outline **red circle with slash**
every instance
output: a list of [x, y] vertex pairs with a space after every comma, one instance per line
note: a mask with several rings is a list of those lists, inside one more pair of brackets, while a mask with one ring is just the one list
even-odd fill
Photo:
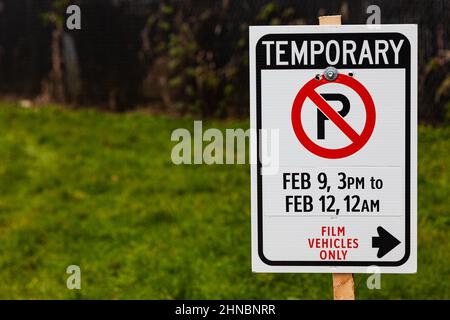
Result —
[[[314, 154], [324, 158], [335, 159], [347, 157], [355, 153], [365, 145], [371, 136], [375, 126], [376, 115], [375, 106], [372, 98], [368, 91], [360, 82], [353, 78], [344, 74], [340, 74], [332, 83], [338, 83], [349, 87], [355, 91], [363, 101], [366, 113], [364, 128], [360, 135], [327, 103], [325, 99], [318, 94], [315, 89], [323, 85], [331, 83], [323, 77], [319, 80], [313, 79], [306, 83], [297, 94], [293, 103], [291, 115], [292, 126], [297, 137], [304, 147]], [[308, 98], [319, 108], [321, 112], [339, 128], [352, 142], [350, 145], [336, 149], [325, 148], [317, 144], [309, 138], [304, 129], [301, 120], [301, 113], [306, 98]]]

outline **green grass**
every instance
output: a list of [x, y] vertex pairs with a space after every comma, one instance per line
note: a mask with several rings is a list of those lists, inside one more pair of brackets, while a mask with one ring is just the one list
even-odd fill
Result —
[[[332, 299], [330, 274], [252, 274], [250, 258], [250, 179], [248, 165], [174, 166], [170, 159], [171, 148], [170, 135], [173, 129], [180, 127], [192, 128], [192, 119], [173, 119], [141, 113], [107, 114], [89, 110], [70, 110], [58, 108], [22, 109], [2, 103], [0, 111], [0, 298], [51, 299], [81, 298], [86, 299], [235, 299]], [[367, 275], [356, 275], [357, 295], [360, 299], [387, 298], [391, 299], [450, 298], [449, 167], [450, 127], [437, 128], [421, 127], [419, 131], [419, 272], [414, 275], [382, 275], [382, 290], [368, 290], [365, 286]], [[71, 264], [81, 265], [82, 273], [82, 289], [71, 291], [66, 288], [66, 267]], [[213, 120], [207, 126], [230, 127], [249, 127], [247, 122], [229, 121], [224, 124]]]

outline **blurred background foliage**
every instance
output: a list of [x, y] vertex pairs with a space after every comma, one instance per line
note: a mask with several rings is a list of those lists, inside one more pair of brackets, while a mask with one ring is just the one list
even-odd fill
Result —
[[[327, 0], [278, 1], [258, 0], [218, 0], [214, 1], [196, 0], [135, 0], [0, 0], [0, 95], [27, 98], [34, 103], [58, 102], [73, 106], [87, 105], [114, 111], [124, 111], [139, 107], [149, 108], [168, 113], [189, 114], [212, 117], [248, 116], [248, 25], [317, 24], [317, 15], [342, 14], [344, 24], [365, 24], [369, 15], [365, 11], [373, 3], [381, 7], [381, 23], [419, 23], [419, 87], [420, 120], [429, 123], [437, 123], [449, 120], [450, 59], [448, 38], [449, 2], [445, 0], [422, 1], [418, 0], [331, 1]], [[80, 5], [82, 15], [82, 30], [65, 30], [66, 8], [70, 4]]]

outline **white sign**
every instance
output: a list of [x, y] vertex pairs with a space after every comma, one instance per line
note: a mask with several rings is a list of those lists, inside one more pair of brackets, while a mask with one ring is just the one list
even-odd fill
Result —
[[[252, 184], [252, 266], [254, 272], [311, 272], [356, 273], [373, 272], [372, 265], [387, 273], [416, 273], [417, 255], [416, 178], [417, 156], [417, 25], [344, 25], [340, 26], [264, 26], [250, 27], [250, 68], [251, 126], [256, 133], [251, 145], [254, 164], [251, 168]], [[263, 136], [270, 136], [270, 131], [278, 131], [279, 167], [267, 171], [259, 155], [270, 154], [270, 144], [264, 143]]]

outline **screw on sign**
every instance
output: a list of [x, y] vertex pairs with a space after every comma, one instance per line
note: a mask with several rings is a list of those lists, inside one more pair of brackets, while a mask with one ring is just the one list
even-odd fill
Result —
[[324, 75], [326, 79], [330, 81], [333, 81], [337, 78], [338, 74], [338, 70], [333, 67], [327, 67], [325, 70]]
[[[324, 158], [335, 159], [347, 157], [355, 153], [365, 145], [371, 136], [375, 126], [376, 117], [375, 106], [372, 97], [365, 87], [357, 80], [349, 76], [343, 74], [339, 74], [335, 68], [327, 68], [324, 73], [324, 76], [318, 80], [313, 79], [306, 83], [300, 90], [294, 100], [291, 115], [292, 126], [297, 137], [304, 147], [314, 154]], [[323, 96], [317, 93], [316, 89], [321, 86], [328, 83], [330, 81], [349, 87], [355, 91], [361, 98], [364, 104], [366, 116], [364, 128], [359, 135], [346, 120], [327, 103]], [[306, 134], [301, 121], [301, 114], [306, 98], [309, 98], [326, 117], [330, 120], [353, 142], [347, 146], [336, 149], [325, 148], [312, 141], [310, 137]]]

